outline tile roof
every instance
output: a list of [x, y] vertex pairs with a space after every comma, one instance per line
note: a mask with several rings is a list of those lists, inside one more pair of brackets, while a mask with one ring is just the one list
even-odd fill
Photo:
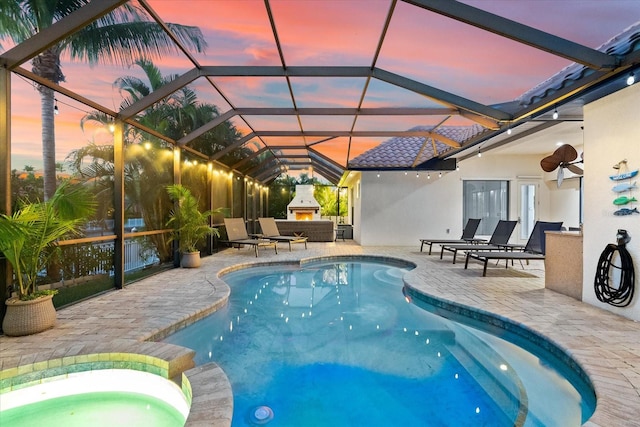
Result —
[[[453, 148], [428, 136], [398, 136], [390, 139], [354, 158], [349, 163], [349, 168], [405, 168], [422, 163]], [[417, 126], [408, 130], [414, 132], [418, 131], [433, 132], [460, 143], [477, 135], [485, 130], [482, 126], [475, 124], [471, 126], [440, 126], [434, 131], [434, 127]]]
[[[596, 71], [581, 64], [573, 63], [560, 71], [548, 79], [526, 92], [517, 99], [520, 105], [525, 106], [529, 105], [542, 99], [565, 87], [571, 86], [578, 80]], [[621, 56], [640, 49], [640, 22], [637, 22], [596, 49], [605, 53], [616, 56]]]

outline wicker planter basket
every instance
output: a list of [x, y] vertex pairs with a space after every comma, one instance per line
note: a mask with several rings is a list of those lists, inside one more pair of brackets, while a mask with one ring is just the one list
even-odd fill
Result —
[[8, 336], [20, 336], [29, 335], [41, 332], [54, 326], [56, 321], [56, 311], [52, 301], [53, 295], [48, 295], [32, 300], [26, 301], [22, 301], [16, 298], [11, 298], [6, 301], [7, 310], [2, 325], [4, 334]]

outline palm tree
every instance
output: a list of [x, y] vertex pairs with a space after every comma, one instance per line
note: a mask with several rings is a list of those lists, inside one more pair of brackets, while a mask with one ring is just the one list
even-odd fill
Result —
[[[127, 4], [100, 18], [41, 53], [32, 60], [32, 69], [35, 74], [57, 84], [65, 80], [61, 65], [61, 57], [66, 54], [73, 60], [86, 61], [91, 64], [102, 63], [110, 63], [128, 65], [141, 58], [157, 57], [179, 51], [174, 43], [158, 24], [150, 20], [139, 6]], [[0, 5], [0, 38], [7, 38], [16, 43], [20, 43], [80, 8], [88, 4], [90, 0], [1, 0]], [[46, 201], [53, 196], [56, 186], [55, 140], [54, 117], [54, 91], [46, 86], [39, 86], [41, 101], [44, 184], [44, 196]], [[197, 27], [167, 24], [177, 39], [189, 49], [201, 52], [206, 45], [203, 35]]]
[[[148, 229], [156, 230], [164, 228], [172, 204], [164, 188], [173, 183], [172, 157], [159, 157], [159, 152], [168, 148], [169, 144], [150, 135], [143, 134], [137, 128], [127, 127], [125, 134], [127, 148], [124, 174], [125, 182], [125, 211], [140, 213]], [[219, 113], [215, 105], [200, 102], [192, 89], [186, 86], [141, 112], [137, 119], [144, 126], [155, 129], [172, 138], [177, 139], [214, 119]], [[113, 199], [113, 145], [98, 146], [92, 143], [70, 153], [68, 157], [72, 171], [92, 181], [99, 202], [98, 217], [105, 218]], [[174, 80], [178, 75], [164, 76], [154, 64], [146, 60], [140, 60], [135, 63], [145, 72], [146, 80], [131, 76], [120, 77], [113, 84], [123, 97], [119, 109], [123, 109], [143, 98], [158, 88]], [[196, 149], [204, 151], [217, 143], [220, 150], [241, 136], [232, 125], [220, 126], [227, 131], [215, 142], [207, 134], [197, 141]], [[170, 259], [171, 249], [162, 235], [154, 235], [149, 237], [153, 242], [162, 261]], [[111, 119], [103, 113], [95, 111], [84, 116], [81, 121], [83, 131], [89, 123], [106, 126]], [[191, 190], [198, 199], [205, 200], [199, 185], [193, 185]], [[148, 149], [134, 149], [148, 144]]]
[[[176, 140], [206, 124], [214, 118], [220, 115], [218, 108], [214, 105], [200, 102], [194, 90], [188, 86], [184, 86], [166, 98], [145, 111], [143, 121], [146, 126], [157, 130], [171, 138]], [[120, 77], [114, 82], [114, 86], [125, 96], [119, 108], [123, 109], [143, 98], [160, 87], [178, 78], [178, 74], [163, 76], [158, 68], [150, 61], [142, 59], [135, 62], [145, 73], [147, 81], [131, 76]], [[240, 133], [231, 122], [226, 121], [189, 143], [190, 147], [206, 155], [211, 155], [225, 148], [242, 137]], [[233, 164], [253, 153], [249, 148], [244, 147], [222, 157], [220, 161], [228, 165]], [[96, 118], [87, 115], [84, 120]]]

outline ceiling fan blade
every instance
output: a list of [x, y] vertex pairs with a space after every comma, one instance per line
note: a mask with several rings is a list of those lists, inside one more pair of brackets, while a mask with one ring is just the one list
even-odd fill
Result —
[[557, 186], [559, 189], [563, 181], [564, 175], [564, 171], [563, 173], [564, 168], [562, 167], [558, 169], [557, 178]]
[[569, 164], [565, 166], [568, 168], [566, 169], [568, 169], [575, 174], [579, 175], [583, 175], [583, 169], [573, 164]]
[[551, 172], [556, 169], [559, 165], [561, 161], [560, 158], [556, 157], [555, 154], [554, 155], [548, 156], [542, 159], [540, 163], [542, 169], [546, 172]]
[[578, 154], [574, 147], [568, 144], [564, 144], [557, 149], [556, 150], [553, 155], [559, 157], [562, 162], [571, 162], [575, 160], [578, 156]]

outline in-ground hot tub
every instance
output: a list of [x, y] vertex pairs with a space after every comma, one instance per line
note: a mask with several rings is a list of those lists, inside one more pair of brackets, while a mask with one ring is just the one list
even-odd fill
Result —
[[[191, 385], [184, 372], [193, 367], [193, 351], [182, 347], [164, 345], [156, 343], [136, 343], [119, 352], [80, 354], [12, 366], [5, 365], [0, 374], [0, 417], [3, 427], [30, 425], [62, 426], [67, 427], [90, 425], [94, 427], [120, 425], [184, 426], [189, 415], [192, 399]], [[35, 355], [33, 360], [46, 357]]]
[[3, 427], [38, 425], [71, 427], [76, 426], [110, 427], [116, 425], [152, 425], [158, 427], [178, 427], [184, 425], [189, 412], [190, 402], [177, 384], [156, 374], [128, 369], [104, 369], [72, 373], [51, 378], [34, 385], [17, 389], [0, 395], [0, 417]]

